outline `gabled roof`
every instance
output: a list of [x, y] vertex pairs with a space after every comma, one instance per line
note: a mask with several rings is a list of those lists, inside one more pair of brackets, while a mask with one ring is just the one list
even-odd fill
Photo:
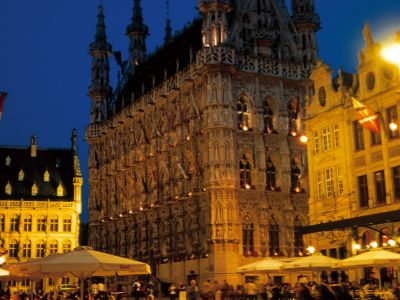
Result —
[[[38, 148], [36, 157], [31, 157], [31, 148], [13, 147], [0, 146], [0, 200], [18, 200], [22, 199], [33, 200], [73, 200], [74, 154], [73, 149], [44, 149]], [[64, 192], [62, 197], [57, 197], [57, 188], [61, 182]], [[5, 187], [9, 181], [12, 188], [11, 196], [6, 194]], [[39, 191], [37, 195], [32, 196], [32, 187], [35, 183]], [[48, 182], [43, 181], [46, 170], [50, 173], [50, 177]], [[22, 169], [25, 178], [19, 182], [19, 174]], [[5, 164], [8, 156], [11, 160], [9, 165]]]

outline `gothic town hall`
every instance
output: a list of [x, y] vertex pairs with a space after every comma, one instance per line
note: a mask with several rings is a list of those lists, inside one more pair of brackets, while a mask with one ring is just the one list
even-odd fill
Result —
[[307, 224], [307, 174], [305, 148], [299, 140], [303, 127], [301, 121], [312, 86], [309, 75], [317, 59], [317, 46], [315, 34], [321, 25], [312, 0], [292, 0], [291, 13], [283, 0], [200, 0], [197, 7], [201, 16], [173, 37], [168, 18], [163, 46], [154, 53], [147, 54], [146, 41], [149, 31], [143, 19], [140, 0], [134, 0], [132, 18], [126, 29], [130, 61], [123, 62], [119, 54], [115, 54], [120, 74], [117, 86], [111, 87], [109, 82], [112, 47], [107, 41], [103, 8], [99, 7], [95, 38], [89, 48], [92, 59], [92, 75], [89, 93], [91, 100], [91, 116], [86, 135], [90, 148], [89, 169], [89, 244], [96, 249], [150, 263], [154, 274], [162, 281], [171, 282], [196, 278], [200, 283], [207, 279], [237, 283], [241, 280], [236, 268], [262, 257], [291, 257], [301, 255], [304, 247], [298, 227]]

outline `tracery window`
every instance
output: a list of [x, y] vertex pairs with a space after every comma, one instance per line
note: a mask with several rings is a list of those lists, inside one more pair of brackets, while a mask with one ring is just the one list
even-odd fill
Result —
[[249, 113], [248, 104], [244, 98], [242, 97], [241, 97], [238, 102], [237, 105], [237, 112], [238, 116], [237, 118], [238, 124], [238, 128], [243, 130], [247, 130], [250, 128], [249, 119]]
[[250, 189], [251, 187], [251, 167], [249, 162], [244, 154], [243, 155], [239, 163], [240, 173], [240, 186], [241, 188]]

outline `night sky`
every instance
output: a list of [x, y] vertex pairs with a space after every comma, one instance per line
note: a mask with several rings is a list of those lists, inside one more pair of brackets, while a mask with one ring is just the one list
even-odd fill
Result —
[[[0, 91], [7, 91], [9, 95], [4, 106], [3, 118], [0, 122], [0, 145], [9, 145], [28, 146], [32, 133], [37, 136], [38, 147], [70, 147], [71, 132], [74, 127], [78, 129], [79, 154], [85, 178], [83, 194], [84, 204], [83, 222], [87, 222], [87, 156], [88, 148], [84, 139], [84, 130], [89, 121], [90, 100], [86, 93], [90, 82], [90, 69], [91, 59], [88, 53], [88, 45], [94, 38], [98, 0], [0, 0]], [[354, 71], [357, 63], [357, 52], [364, 47], [361, 33], [364, 23], [368, 22], [371, 26], [376, 40], [381, 42], [392, 41], [396, 31], [400, 29], [400, 0], [315, 0], [322, 24], [322, 30], [318, 33], [319, 56], [335, 70], [342, 64], [345, 71]], [[125, 34], [126, 27], [130, 22], [133, 0], [103, 0], [107, 29], [108, 40], [113, 46], [113, 51], [122, 50], [123, 59], [127, 59], [128, 40]], [[145, 23], [149, 26], [150, 34], [147, 43], [149, 52], [153, 51], [163, 40], [166, 15], [165, 0], [142, 0]], [[171, 15], [173, 31], [179, 30], [197, 15], [197, 0], [171, 0]], [[111, 74], [113, 86], [116, 80], [117, 69], [113, 62]]]

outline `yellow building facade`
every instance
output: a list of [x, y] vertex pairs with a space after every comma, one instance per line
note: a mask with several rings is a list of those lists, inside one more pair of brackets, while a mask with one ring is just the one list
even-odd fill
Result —
[[[399, 131], [389, 129], [389, 123], [398, 123], [399, 85], [399, 76], [396, 67], [385, 62], [381, 57], [381, 45], [374, 41], [370, 28], [367, 24], [363, 31], [365, 47], [358, 55], [359, 62], [357, 75], [340, 71], [334, 77], [334, 71], [320, 61], [310, 77], [314, 82], [314, 95], [309, 99], [305, 121], [306, 133], [309, 138], [308, 147], [308, 159], [310, 195], [309, 202], [309, 217], [312, 230], [306, 232], [315, 232], [306, 236], [307, 243], [327, 255], [342, 258], [355, 254], [358, 250], [355, 245], [359, 244], [362, 250], [370, 247], [370, 242], [377, 241], [379, 246], [386, 247], [389, 239], [395, 239], [399, 233], [399, 225], [393, 217], [387, 214], [400, 209], [400, 146]], [[363, 112], [377, 117], [379, 128], [376, 132], [363, 126], [359, 121]], [[373, 125], [371, 119], [364, 119], [364, 125]], [[367, 107], [355, 109], [357, 102]]]
[[[38, 148], [36, 144], [36, 137], [32, 136], [30, 147], [16, 147], [0, 146], [0, 153], [0, 246], [8, 250], [6, 264], [10, 264], [33, 258], [43, 257], [55, 253], [69, 252], [79, 245], [79, 230], [81, 209], [81, 189], [83, 181], [76, 146], [76, 131], [74, 130], [72, 136], [72, 146], [68, 149], [58, 149]], [[26, 280], [21, 282], [9, 282], [12, 288], [18, 288], [27, 289], [30, 281]], [[49, 283], [47, 280], [35, 288], [42, 289], [48, 287]]]

